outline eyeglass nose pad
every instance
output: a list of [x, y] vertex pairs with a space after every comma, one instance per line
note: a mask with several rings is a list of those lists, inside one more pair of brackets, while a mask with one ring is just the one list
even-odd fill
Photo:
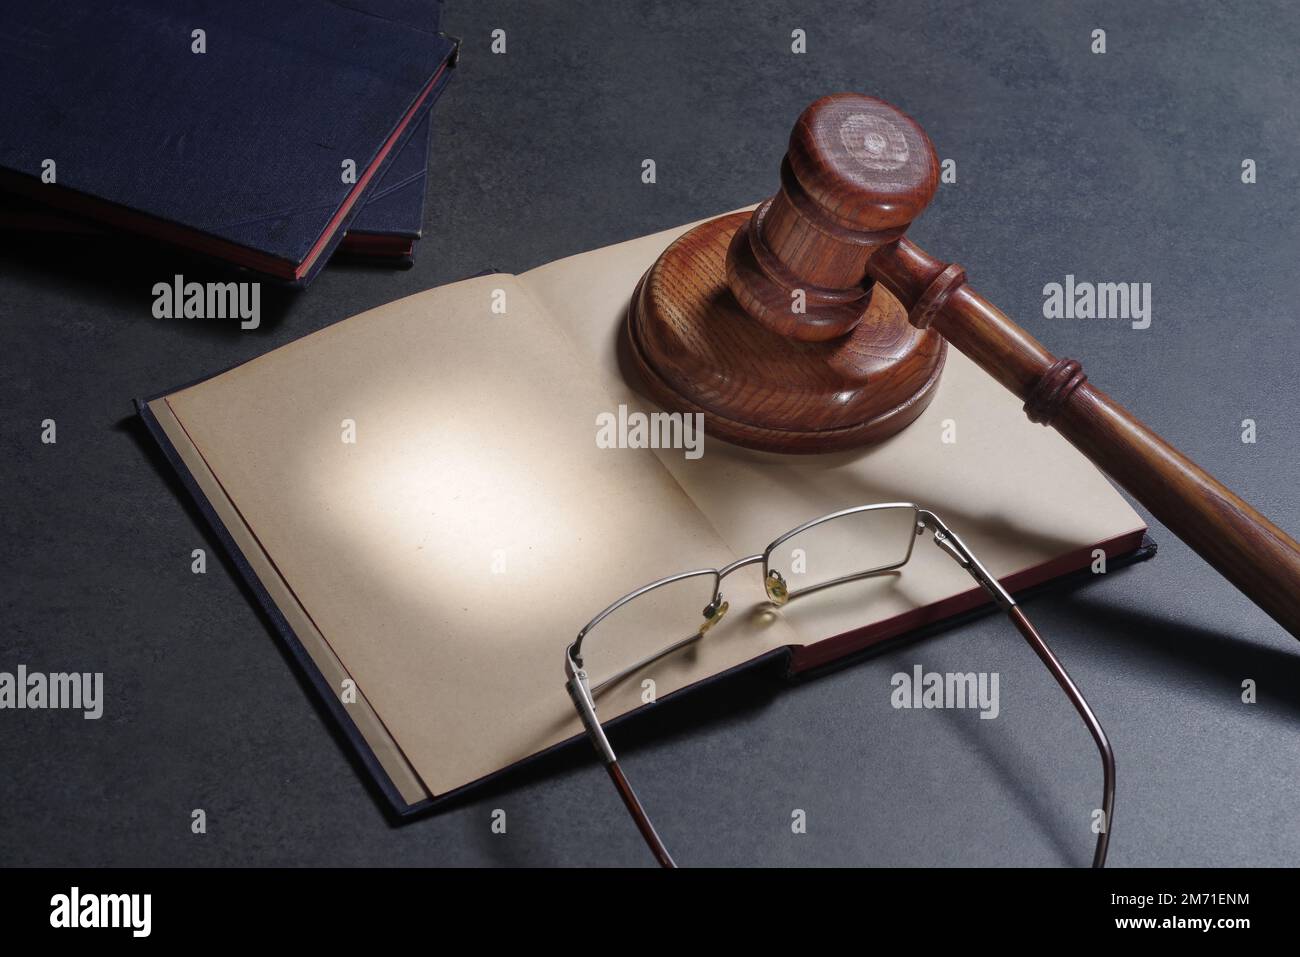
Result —
[[770, 569], [764, 583], [766, 594], [771, 602], [779, 606], [784, 605], [789, 599], [788, 587], [784, 579], [778, 571]]
[[708, 630], [722, 620], [729, 608], [729, 603], [720, 594], [716, 599], [707, 606], [703, 611], [706, 621], [702, 624], [699, 633], [702, 637]]

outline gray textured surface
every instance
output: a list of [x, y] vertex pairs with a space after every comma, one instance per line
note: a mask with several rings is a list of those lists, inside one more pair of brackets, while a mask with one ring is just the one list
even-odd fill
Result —
[[[445, 28], [467, 39], [459, 75], [437, 108], [427, 234], [411, 272], [334, 267], [253, 334], [210, 322], [152, 319], [150, 285], [175, 269], [146, 251], [104, 259], [80, 245], [58, 266], [48, 245], [8, 242], [0, 252], [3, 633], [0, 669], [104, 670], [108, 710], [98, 723], [59, 712], [0, 712], [0, 862], [55, 864], [647, 864], [650, 858], [586, 746], [432, 818], [393, 828], [226, 564], [192, 576], [189, 550], [214, 543], [128, 423], [129, 400], [228, 366], [377, 304], [493, 266], [514, 271], [751, 202], [772, 192], [788, 127], [806, 102], [840, 88], [874, 93], [916, 115], [959, 173], [912, 232], [931, 252], [964, 263], [975, 285], [1059, 354], [1083, 357], [1090, 377], [1291, 532], [1299, 530], [1295, 275], [1297, 262], [1300, 14], [1285, 4], [846, 4], [628, 5], [452, 2]], [[681, 863], [1082, 864], [1090, 854], [1083, 817], [1096, 800], [1098, 770], [1086, 736], [1046, 675], [1003, 623], [991, 618], [791, 689], [757, 676], [714, 692], [629, 735], [628, 769]], [[1029, 608], [1090, 697], [1118, 750], [1119, 786], [1112, 864], [1299, 864], [1300, 647], [1161, 527], [1156, 560]], [[917, 663], [934, 670], [1001, 672], [1003, 717], [981, 722], [970, 712], [896, 712], [888, 705], [889, 675]], [[1153, 283], [1153, 326], [1041, 319], [1041, 288], [1064, 277]], [[488, 32], [507, 29], [509, 54], [488, 56]], [[58, 446], [37, 442], [40, 420], [58, 419]], [[1259, 184], [1239, 183], [1242, 158], [1258, 160]], [[641, 158], [657, 159], [658, 185], [640, 184]], [[1260, 443], [1240, 444], [1239, 422], [1257, 419]], [[808, 811], [809, 834], [789, 834], [793, 807]], [[1259, 681], [1259, 704], [1239, 702], [1242, 678]], [[189, 811], [207, 809], [209, 833], [190, 834]], [[1108, 54], [1088, 52], [1093, 27], [1108, 30]], [[508, 835], [489, 833], [492, 809], [508, 810]], [[809, 32], [807, 55], [788, 53], [794, 27]]]

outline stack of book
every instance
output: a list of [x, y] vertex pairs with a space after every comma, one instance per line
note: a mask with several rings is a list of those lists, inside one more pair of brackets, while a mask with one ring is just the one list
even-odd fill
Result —
[[440, 0], [279, 0], [273, 6], [251, 0], [125, 0], [115, 3], [38, 1], [9, 9], [0, 43], [0, 119], [7, 134], [0, 141], [0, 229], [104, 238], [131, 233], [283, 283], [306, 285], [335, 254], [409, 264], [421, 233], [433, 105], [451, 77], [458, 43], [440, 32]]

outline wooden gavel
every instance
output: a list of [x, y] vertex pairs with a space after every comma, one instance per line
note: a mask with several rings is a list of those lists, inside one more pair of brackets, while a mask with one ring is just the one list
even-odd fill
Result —
[[1300, 545], [1090, 382], [1076, 359], [1058, 359], [969, 286], [962, 267], [935, 259], [902, 236], [908, 225], [931, 201], [938, 182], [938, 161], [927, 135], [912, 119], [883, 101], [857, 94], [836, 94], [814, 102], [797, 120], [781, 170], [781, 190], [751, 214], [732, 214], [698, 226], [671, 245], [641, 281], [628, 312], [627, 340], [645, 387], [659, 403], [671, 409], [705, 413], [709, 433], [754, 448], [783, 452], [831, 451], [877, 442], [912, 422], [932, 399], [949, 342], [1021, 399], [1030, 421], [1053, 427], [1294, 636], [1300, 637]]

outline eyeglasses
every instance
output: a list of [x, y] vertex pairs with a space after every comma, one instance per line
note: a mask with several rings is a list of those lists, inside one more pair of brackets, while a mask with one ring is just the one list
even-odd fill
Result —
[[[1099, 751], [1104, 768], [1104, 796], [1092, 867], [1104, 867], [1113, 816], [1115, 773], [1114, 756], [1106, 734], [1078, 687], [1009, 593], [991, 575], [958, 536], [931, 511], [909, 503], [883, 503], [848, 508], [810, 521], [776, 538], [761, 554], [751, 555], [720, 568], [684, 572], [654, 581], [621, 597], [594, 617], [565, 651], [566, 686], [587, 734], [640, 832], [661, 867], [676, 866], [627, 779], [597, 715], [595, 700], [602, 692], [646, 666], [703, 638], [724, 616], [730, 606], [721, 592], [722, 579], [741, 568], [761, 564], [766, 597], [773, 606], [781, 606], [802, 595], [900, 569], [910, 561], [916, 539], [931, 530], [933, 542], [967, 571], [1005, 613], [1060, 686], [1087, 727]], [[637, 660], [592, 684], [584, 660], [584, 645], [595, 642], [617, 661]], [[802, 587], [792, 590], [791, 581], [798, 580]], [[637, 659], [648, 645], [655, 649]]]

